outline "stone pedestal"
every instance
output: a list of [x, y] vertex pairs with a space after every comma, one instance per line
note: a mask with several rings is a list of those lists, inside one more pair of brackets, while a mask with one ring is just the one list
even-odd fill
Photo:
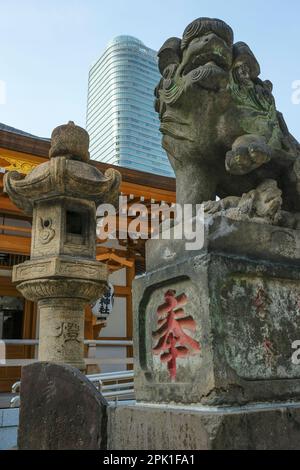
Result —
[[175, 240], [147, 241], [147, 273], [134, 281], [134, 340], [136, 405], [111, 408], [109, 412], [110, 449], [144, 449], [159, 450], [178, 449], [182, 450], [209, 449], [298, 449], [300, 440], [300, 365], [295, 358], [294, 342], [300, 339], [300, 232], [252, 222], [239, 222], [221, 217], [205, 221], [205, 247], [195, 252], [185, 250], [185, 241]]
[[[237, 222], [231, 223], [222, 218], [206, 225], [206, 244], [202, 251], [195, 253], [180, 249], [181, 240], [168, 242], [169, 253], [174, 252], [174, 258], [170, 264], [154, 270], [157, 259], [162, 259], [164, 246], [153, 241], [148, 242], [148, 264], [152, 269], [134, 282], [135, 325], [135, 389], [138, 402], [219, 405], [238, 405], [257, 402], [298, 401], [300, 394], [300, 365], [293, 361], [293, 342], [300, 339], [300, 268], [299, 232], [261, 224]], [[172, 350], [172, 332], [181, 338]], [[278, 255], [278, 245], [283, 248]]]
[[175, 450], [185, 451], [190, 450], [300, 450], [300, 403], [279, 403], [277, 404], [260, 404], [238, 407], [199, 407], [150, 404], [146, 405], [140, 404], [129, 406], [109, 406], [108, 411], [108, 450], [158, 450], [162, 451]]
[[18, 436], [18, 450], [96, 450], [105, 449], [107, 445], [107, 403], [101, 394], [87, 378], [75, 368], [69, 366], [43, 362], [39, 362], [22, 368], [21, 387], [21, 401]]

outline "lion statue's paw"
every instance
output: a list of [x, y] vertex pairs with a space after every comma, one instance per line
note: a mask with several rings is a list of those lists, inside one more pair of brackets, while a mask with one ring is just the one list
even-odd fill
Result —
[[268, 146], [263, 143], [254, 142], [249, 145], [245, 146], [238, 146], [234, 148], [226, 154], [225, 166], [227, 171], [231, 174], [236, 175], [244, 175], [249, 173], [271, 160], [271, 152]]

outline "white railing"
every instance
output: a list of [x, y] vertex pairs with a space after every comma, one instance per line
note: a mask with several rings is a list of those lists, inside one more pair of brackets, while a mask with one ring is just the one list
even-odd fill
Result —
[[[7, 339], [3, 340], [0, 340], [0, 366], [11, 366], [18, 367], [27, 365], [37, 361], [37, 348], [39, 344], [39, 340], [35, 339], [23, 339], [19, 340], [11, 339]], [[109, 365], [120, 364], [124, 365], [133, 364], [133, 357], [96, 357], [97, 349], [99, 347], [125, 347], [132, 346], [133, 344], [132, 340], [103, 340], [84, 340], [84, 344], [88, 346], [88, 355], [84, 360], [86, 365]], [[7, 359], [5, 351], [7, 345], [34, 346], [36, 347], [35, 352], [35, 358], [31, 359]]]
[[95, 385], [105, 398], [117, 401], [119, 397], [130, 399], [134, 399], [134, 370], [128, 371], [122, 371], [109, 373], [95, 374], [87, 375], [87, 378]]
[[[89, 379], [100, 391], [107, 400], [130, 399], [134, 398], [133, 375], [133, 371], [125, 371], [106, 373], [92, 374], [86, 375]], [[0, 366], [4, 367], [11, 366], [20, 367], [37, 362], [37, 350], [39, 343], [39, 339], [22, 339], [20, 340], [9, 339], [5, 340], [0, 340]], [[84, 358], [85, 364], [98, 366], [119, 365], [127, 366], [129, 364], [133, 364], [133, 357], [97, 357], [97, 348], [124, 347], [133, 346], [132, 340], [85, 340], [83, 344], [88, 345], [88, 357]], [[6, 359], [6, 345], [35, 346], [35, 358], [31, 359]], [[20, 403], [19, 393], [20, 382], [17, 382], [13, 385], [12, 392], [16, 394], [11, 401], [11, 407], [18, 407]]]
[[29, 346], [34, 345], [34, 346], [39, 344], [39, 340], [37, 339], [3, 339], [5, 340], [0, 340], [0, 344], [7, 345], [20, 345]]
[[20, 396], [18, 395], [14, 396], [10, 401], [10, 407], [12, 408], [16, 408], [20, 407]]
[[[132, 346], [134, 341], [130, 340], [84, 340], [84, 344], [87, 345], [93, 345], [114, 346]], [[36, 345], [40, 344], [38, 339], [3, 339], [5, 340], [0, 340], [0, 344], [11, 345], [25, 345], [29, 346], [32, 345]]]
[[[0, 340], [0, 367], [12, 366], [13, 367], [19, 367], [27, 365], [37, 361], [37, 348], [39, 343], [38, 339], [22, 339], [18, 340], [14, 339], [7, 339], [3, 340]], [[35, 350], [34, 353], [35, 359], [25, 359], [21, 358], [13, 359], [7, 359], [6, 354], [6, 346], [34, 346]]]
[[20, 394], [19, 396], [21, 383], [22, 382], [18, 381], [17, 382], [13, 384], [11, 391], [13, 394], [17, 394], [10, 400], [10, 407], [12, 408], [19, 407], [20, 405]]
[[84, 344], [89, 345], [94, 345], [113, 346], [131, 346], [133, 345], [133, 341], [131, 340], [84, 340]]

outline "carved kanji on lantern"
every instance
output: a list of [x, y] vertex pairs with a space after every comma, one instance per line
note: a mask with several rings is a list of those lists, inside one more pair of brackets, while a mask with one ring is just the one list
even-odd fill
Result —
[[191, 355], [197, 354], [200, 350], [200, 344], [186, 333], [185, 330], [192, 332], [196, 331], [196, 323], [191, 316], [187, 316], [183, 308], [187, 303], [188, 299], [186, 295], [182, 294], [175, 297], [176, 291], [170, 289], [164, 294], [165, 302], [157, 308], [158, 325], [159, 329], [151, 334], [156, 344], [153, 349], [153, 353], [160, 356], [160, 361], [167, 364], [168, 370], [172, 381], [176, 380], [176, 362], [177, 358], [185, 358]]

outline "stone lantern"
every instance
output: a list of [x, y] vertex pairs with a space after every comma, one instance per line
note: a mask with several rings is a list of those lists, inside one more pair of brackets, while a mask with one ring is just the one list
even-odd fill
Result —
[[14, 204], [28, 214], [33, 215], [31, 254], [30, 260], [13, 267], [13, 282], [25, 298], [37, 302], [40, 315], [39, 360], [69, 364], [84, 371], [84, 305], [102, 296], [107, 286], [107, 267], [96, 261], [96, 206], [102, 203], [116, 203], [121, 176], [117, 171], [110, 169], [103, 175], [93, 164], [89, 163], [89, 137], [87, 132], [70, 121], [68, 124], [57, 127], [52, 134], [49, 161], [37, 166], [26, 178], [15, 172], [6, 173], [4, 181], [5, 189]]

